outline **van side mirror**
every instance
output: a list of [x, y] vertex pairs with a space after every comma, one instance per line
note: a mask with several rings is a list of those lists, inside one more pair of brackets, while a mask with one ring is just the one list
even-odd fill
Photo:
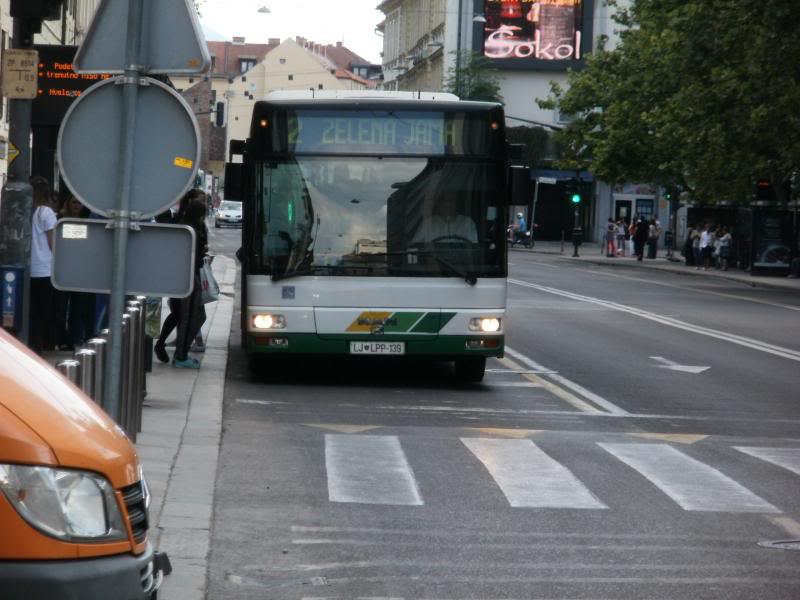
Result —
[[229, 147], [229, 155], [232, 161], [234, 156], [242, 156], [245, 154], [246, 146], [246, 142], [243, 140], [230, 140]]
[[242, 178], [243, 170], [243, 163], [226, 163], [225, 170], [224, 196], [226, 199], [239, 200], [243, 200]]
[[509, 175], [511, 191], [511, 205], [517, 206], [522, 205], [528, 205], [531, 200], [531, 192], [532, 188], [530, 175], [531, 171], [529, 167], [511, 166]]

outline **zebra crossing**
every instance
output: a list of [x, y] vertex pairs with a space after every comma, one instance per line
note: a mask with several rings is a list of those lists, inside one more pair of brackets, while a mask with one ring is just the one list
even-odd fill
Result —
[[[656, 488], [684, 511], [701, 512], [779, 514], [782, 510], [719, 470], [666, 443], [595, 443], [598, 452], [623, 464]], [[481, 437], [461, 437], [458, 445], [482, 465], [485, 474], [502, 493], [511, 508], [549, 508], [591, 510], [611, 509], [575, 474], [531, 440]], [[370, 504], [402, 506], [425, 506], [425, 497], [399, 437], [387, 435], [351, 435], [331, 433], [325, 435], [325, 460], [329, 501], [336, 503]], [[733, 446], [737, 452], [781, 468], [794, 475], [800, 475], [800, 448], [776, 448]]]

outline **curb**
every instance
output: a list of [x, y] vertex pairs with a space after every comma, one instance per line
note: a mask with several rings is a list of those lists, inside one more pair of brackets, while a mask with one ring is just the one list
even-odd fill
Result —
[[[234, 303], [234, 298], [221, 294], [211, 318], [206, 339], [206, 349], [201, 366], [191, 385], [192, 389], [175, 455], [167, 475], [163, 498], [155, 526], [158, 538], [155, 544], [159, 550], [167, 552], [173, 567], [173, 573], [164, 579], [159, 596], [162, 600], [203, 600], [206, 596], [208, 563], [212, 525], [214, 495], [222, 433], [222, 409], [230, 332]], [[236, 276], [236, 264], [233, 259], [218, 257], [214, 265], [222, 289], [231, 289]]]

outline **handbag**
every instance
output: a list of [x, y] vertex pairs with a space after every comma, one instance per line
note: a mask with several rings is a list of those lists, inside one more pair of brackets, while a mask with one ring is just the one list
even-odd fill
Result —
[[214, 276], [209, 259], [205, 257], [199, 273], [203, 303], [206, 304], [213, 302], [218, 301], [220, 292], [219, 286]]

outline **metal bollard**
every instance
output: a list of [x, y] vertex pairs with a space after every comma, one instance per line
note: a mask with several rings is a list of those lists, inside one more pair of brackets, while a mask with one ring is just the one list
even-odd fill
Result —
[[92, 399], [94, 396], [95, 376], [96, 366], [96, 355], [95, 351], [84, 348], [76, 351], [74, 354], [75, 359], [79, 361], [80, 365], [80, 386], [84, 393]]
[[127, 310], [133, 320], [133, 338], [131, 341], [131, 348], [133, 352], [131, 356], [131, 372], [133, 376], [133, 385], [132, 389], [133, 395], [133, 402], [131, 406], [131, 426], [137, 433], [139, 430], [139, 414], [141, 410], [144, 397], [144, 385], [142, 375], [144, 368], [144, 339], [143, 334], [145, 330], [141, 327], [144, 323], [145, 313], [145, 308], [143, 304], [137, 300], [129, 300]]
[[129, 304], [126, 310], [130, 318], [129, 326], [128, 347], [127, 359], [129, 395], [128, 418], [129, 435], [134, 439], [138, 432], [137, 421], [137, 414], [141, 401], [139, 365], [140, 345], [140, 324], [142, 316], [142, 310], [137, 306]]
[[130, 388], [130, 383], [131, 379], [129, 365], [130, 344], [129, 339], [131, 332], [131, 316], [125, 313], [122, 318], [122, 350], [120, 375], [120, 387], [119, 391], [120, 399], [120, 406], [119, 423], [121, 427], [128, 435], [134, 441], [130, 427], [130, 422], [129, 415], [131, 399]]
[[106, 358], [106, 354], [108, 350], [108, 343], [106, 339], [102, 338], [91, 338], [86, 344], [87, 349], [95, 351], [95, 367], [94, 390], [94, 395], [92, 396], [96, 403], [102, 406], [103, 402], [104, 378]]
[[73, 359], [67, 359], [56, 364], [56, 369], [71, 382], [77, 386], [80, 386], [80, 362]]

